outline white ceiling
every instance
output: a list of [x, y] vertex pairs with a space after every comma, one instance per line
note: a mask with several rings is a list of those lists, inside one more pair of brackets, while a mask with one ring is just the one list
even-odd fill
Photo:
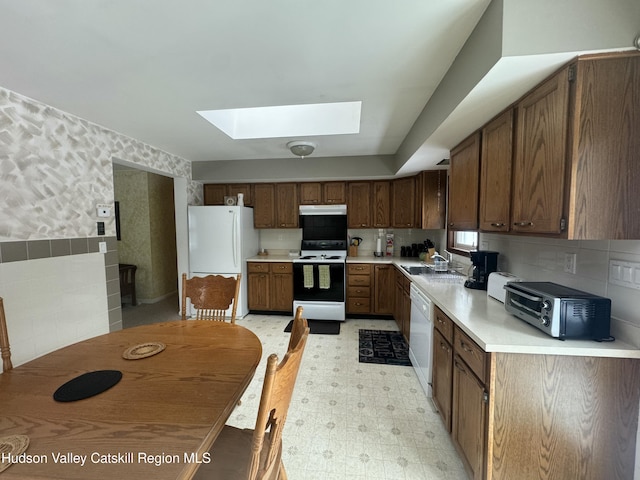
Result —
[[[443, 133], [447, 118], [423, 139], [415, 135], [415, 124], [489, 4], [489, 0], [269, 0], [147, 0], [0, 0], [0, 85], [194, 162], [249, 160], [271, 162], [292, 157], [285, 144], [292, 140], [311, 140], [319, 145], [312, 158], [387, 156], [402, 156], [395, 164], [398, 171], [429, 168], [473, 127], [473, 113], [478, 111], [478, 103], [471, 103], [466, 111], [457, 110], [457, 120]], [[201, 110], [349, 101], [362, 101], [360, 134], [268, 139], [233, 140], [195, 113]], [[513, 101], [514, 95], [505, 86], [499, 94], [504, 102]], [[564, 55], [552, 65], [566, 60]]]

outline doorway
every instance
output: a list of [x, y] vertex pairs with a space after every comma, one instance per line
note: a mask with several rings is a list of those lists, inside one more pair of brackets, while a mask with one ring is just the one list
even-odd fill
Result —
[[175, 187], [173, 178], [159, 173], [147, 171], [132, 166], [113, 162], [114, 200], [118, 202], [117, 247], [120, 264], [136, 265], [135, 286], [137, 300], [133, 306], [132, 296], [122, 297], [122, 308], [123, 328], [137, 324], [145, 317], [147, 322], [154, 318], [160, 321], [176, 318], [179, 310], [178, 303], [178, 261], [176, 227]]

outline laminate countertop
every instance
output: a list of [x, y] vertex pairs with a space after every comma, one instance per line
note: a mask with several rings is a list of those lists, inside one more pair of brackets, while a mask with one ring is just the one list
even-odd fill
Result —
[[[451, 320], [487, 352], [579, 356], [623, 358], [640, 358], [640, 349], [619, 339], [612, 342], [600, 342], [585, 340], [560, 340], [549, 336], [507, 312], [501, 302], [487, 296], [486, 291], [465, 288], [462, 282], [453, 282], [440, 280], [437, 275], [411, 275], [400, 268], [402, 272], [444, 312]], [[402, 265], [421, 265], [420, 260], [412, 257], [388, 257], [347, 257], [347, 263], [393, 264], [398, 267]], [[248, 261], [293, 261], [290, 257], [283, 255], [251, 257]]]

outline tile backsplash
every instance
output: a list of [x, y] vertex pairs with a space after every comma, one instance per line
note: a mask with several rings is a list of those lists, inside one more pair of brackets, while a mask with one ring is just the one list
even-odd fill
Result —
[[11, 347], [12, 363], [16, 366], [62, 347], [109, 331], [109, 314], [106, 290], [106, 275], [104, 254], [99, 253], [80, 254], [0, 263], [0, 296], [4, 298], [4, 304]]
[[[493, 234], [480, 234], [480, 249], [499, 251], [498, 264], [499, 270], [509, 272], [531, 281], [550, 281], [609, 298], [612, 302], [612, 335], [640, 348], [640, 294], [638, 290], [613, 284], [608, 281], [609, 273], [609, 261], [613, 259], [640, 263], [640, 240], [573, 241], [549, 239], [545, 238], [512, 236]], [[565, 272], [565, 254], [575, 254], [576, 260], [575, 274]]]

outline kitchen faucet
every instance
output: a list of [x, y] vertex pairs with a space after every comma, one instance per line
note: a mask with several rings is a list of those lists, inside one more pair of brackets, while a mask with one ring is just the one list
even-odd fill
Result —
[[448, 256], [447, 260], [451, 265], [453, 262], [453, 254], [445, 249], [445, 250], [442, 251]]

